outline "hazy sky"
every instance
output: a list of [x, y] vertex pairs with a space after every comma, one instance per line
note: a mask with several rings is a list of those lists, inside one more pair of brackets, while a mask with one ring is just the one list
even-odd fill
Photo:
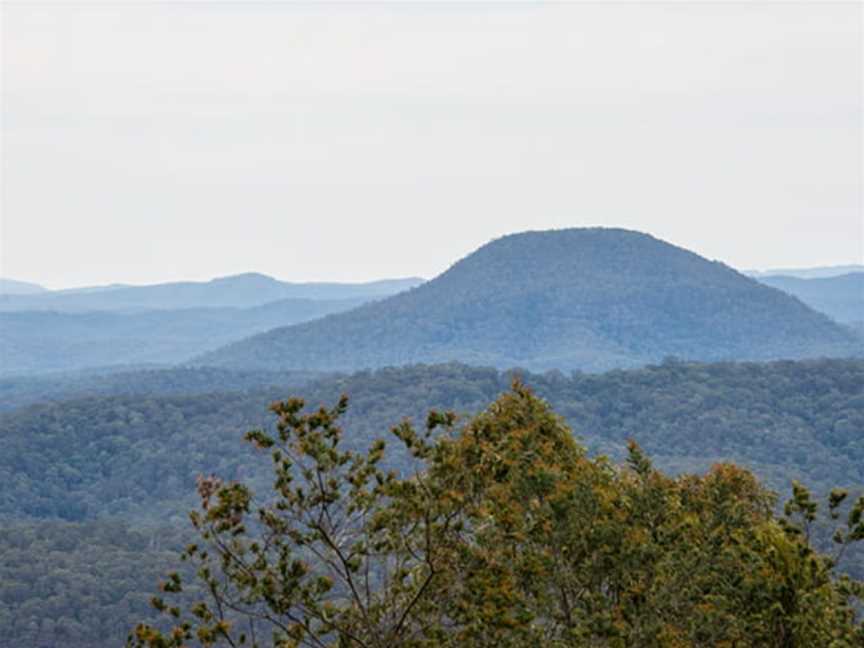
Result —
[[864, 251], [862, 204], [862, 4], [804, 3], [358, 3], [3, 3], [3, 181], [0, 274], [59, 287], [115, 281], [141, 283], [259, 271], [289, 280], [362, 280], [387, 276], [434, 275], [491, 238], [519, 230], [595, 225], [635, 228], [742, 269], [861, 262]]

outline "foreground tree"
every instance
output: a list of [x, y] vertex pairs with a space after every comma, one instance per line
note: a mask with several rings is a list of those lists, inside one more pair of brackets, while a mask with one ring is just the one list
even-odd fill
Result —
[[[253, 430], [246, 439], [271, 454], [275, 478], [273, 491], [260, 503], [242, 483], [224, 483], [214, 477], [199, 479], [200, 510], [191, 515], [201, 541], [188, 547], [183, 557], [195, 563], [206, 598], [182, 609], [157, 596], [152, 602], [171, 622], [161, 629], [141, 624], [130, 635], [129, 646], [159, 648], [199, 645], [366, 648], [426, 647], [617, 646], [863, 646], [864, 628], [854, 612], [864, 586], [832, 570], [840, 553], [864, 538], [864, 497], [850, 504], [842, 490], [831, 493], [828, 512], [840, 524], [835, 539], [838, 555], [823, 555], [811, 548], [809, 534], [818, 507], [804, 488], [796, 485], [783, 519], [773, 516], [773, 499], [747, 471], [724, 463], [703, 476], [666, 477], [632, 443], [626, 467], [587, 456], [565, 424], [525, 387], [517, 383], [483, 413], [457, 428], [454, 415], [431, 412], [422, 434], [406, 422], [392, 430], [402, 452], [409, 452], [417, 469], [410, 475], [387, 471], [383, 440], [364, 453], [346, 449], [338, 420], [348, 406], [345, 397], [333, 408], [303, 413], [304, 403], [296, 398], [271, 406], [278, 419], [275, 435]], [[180, 576], [173, 573], [161, 587], [170, 596], [184, 591]]]

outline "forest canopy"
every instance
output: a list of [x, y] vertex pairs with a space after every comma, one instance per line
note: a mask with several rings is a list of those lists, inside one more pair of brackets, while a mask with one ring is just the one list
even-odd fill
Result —
[[345, 396], [333, 407], [306, 411], [300, 398], [274, 402], [275, 431], [250, 431], [245, 438], [272, 459], [273, 489], [255, 494], [243, 481], [224, 481], [214, 476], [198, 479], [200, 506], [191, 516], [199, 537], [182, 554], [198, 568], [197, 586], [209, 594], [194, 604], [183, 603], [184, 577], [170, 573], [152, 604], [172, 622], [170, 628], [141, 624], [130, 634], [129, 645], [144, 648], [229, 645], [338, 648], [553, 646], [861, 646], [864, 629], [854, 610], [864, 586], [833, 569], [840, 554], [864, 538], [864, 501], [835, 488], [825, 505], [836, 526], [832, 553], [820, 553], [809, 544], [819, 505], [798, 483], [782, 515], [775, 515], [773, 497], [746, 469], [720, 463], [701, 476], [668, 477], [656, 469], [639, 446], [631, 442], [625, 465], [589, 456], [562, 419], [521, 383], [461, 426], [453, 413], [430, 411], [423, 431], [405, 421], [391, 430], [398, 444], [417, 462], [414, 471], [385, 470], [386, 442], [378, 439], [365, 451], [346, 449], [340, 419], [348, 409]]
[[[392, 368], [327, 378], [300, 386], [297, 375], [262, 374], [258, 383], [249, 374], [206, 370], [177, 370], [120, 374], [113, 394], [100, 393], [103, 386], [78, 380], [89, 396], [0, 413], [3, 447], [0, 457], [0, 518], [87, 520], [113, 515], [160, 524], [173, 518], [181, 524], [192, 505], [195, 475], [210, 472], [267, 486], [267, 469], [236, 449], [244, 430], [269, 424], [266, 405], [294, 392], [313, 405], [334, 401], [342, 393], [351, 394], [352, 406], [345, 416], [346, 443], [362, 449], [405, 416], [421, 422], [429, 409], [450, 410], [472, 417], [508, 388], [512, 373], [455, 364]], [[521, 373], [526, 383], [551, 404], [592, 453], [623, 459], [627, 439], [635, 439], [662, 469], [672, 472], [702, 472], [716, 462], [731, 460], [754, 471], [773, 488], [784, 493], [794, 478], [824, 493], [836, 485], [854, 488], [864, 483], [864, 393], [864, 360], [824, 360], [791, 362], [694, 364], [673, 362], [643, 369], [602, 374]], [[406, 455], [396, 448], [387, 461], [398, 468]], [[41, 390], [47, 382], [37, 381], [32, 388]]]
[[[243, 450], [240, 440], [245, 430], [260, 427], [275, 435], [277, 428], [266, 406], [292, 393], [301, 395], [310, 406], [335, 402], [341, 393], [351, 394], [351, 405], [339, 421], [344, 430], [343, 445], [359, 453], [406, 416], [421, 426], [429, 409], [458, 411], [467, 422], [508, 389], [514, 373], [455, 364], [392, 368], [319, 378], [297, 373], [240, 372], [202, 368], [121, 372], [109, 376], [70, 374], [0, 384], [0, 406], [20, 406], [0, 415], [4, 451], [0, 455], [0, 557], [0, 648], [36, 645], [70, 648], [112, 648], [121, 644], [136, 621], [156, 622], [146, 612], [158, 575], [164, 573], [190, 539], [186, 511], [195, 505], [195, 475], [208, 474], [241, 481], [258, 494], [268, 493], [273, 481], [268, 459]], [[633, 438], [666, 474], [707, 473], [713, 464], [731, 461], [756, 473], [763, 484], [782, 494], [789, 492], [792, 478], [807, 484], [824, 499], [835, 485], [850, 487], [847, 505], [859, 494], [864, 480], [864, 396], [864, 360], [837, 360], [699, 364], [669, 361], [655, 367], [602, 374], [518, 373], [560, 415], [591, 456], [606, 455], [614, 464], [626, 461], [626, 441]], [[406, 474], [416, 464], [401, 442], [390, 443], [381, 466]], [[831, 551], [833, 522], [823, 509], [810, 541], [822, 551]], [[864, 579], [863, 547], [849, 547], [836, 569]], [[41, 395], [59, 402], [27, 406]]]

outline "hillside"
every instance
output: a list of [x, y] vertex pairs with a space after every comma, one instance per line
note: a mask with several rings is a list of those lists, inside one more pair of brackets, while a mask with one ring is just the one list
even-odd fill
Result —
[[349, 310], [368, 301], [369, 297], [328, 301], [304, 299], [286, 299], [250, 308], [205, 308], [133, 312], [97, 312], [65, 313], [44, 311], [0, 312], [0, 376], [55, 371], [72, 371], [89, 367], [134, 364], [173, 364], [185, 361], [196, 355], [257, 333], [288, 324], [307, 321], [333, 313]]
[[168, 571], [177, 569], [177, 555], [188, 540], [177, 528], [135, 529], [122, 522], [108, 519], [79, 524], [48, 521], [5, 524], [0, 528], [0, 641], [0, 648], [113, 648], [124, 645], [129, 629], [142, 618], [158, 623], [158, 616], [150, 603], [154, 586]]
[[[344, 421], [346, 437], [355, 447], [365, 447], [408, 414], [419, 424], [430, 407], [475, 413], [509, 387], [511, 374], [453, 364], [386, 369], [327, 378], [312, 384], [288, 386], [291, 378], [270, 376], [251, 392], [156, 396], [154, 390], [251, 387], [254, 375], [209, 370], [125, 373], [120, 381], [131, 390], [122, 396], [96, 396], [20, 409], [0, 416], [0, 476], [5, 486], [0, 492], [0, 556], [0, 647], [37, 646], [38, 620], [57, 619], [40, 637], [63, 637], [63, 645], [96, 647], [120, 645], [131, 620], [153, 618], [146, 607], [158, 577], [176, 560], [176, 546], [187, 544], [185, 512], [194, 505], [194, 479], [200, 473], [251, 481], [262, 494], [271, 487], [270, 458], [240, 441], [246, 430], [273, 423], [266, 404], [293, 394], [304, 396], [310, 407], [333, 402], [343, 391], [352, 398]], [[589, 448], [621, 460], [625, 440], [635, 438], [664, 469], [699, 472], [715, 461], [733, 460], [754, 470], [786, 498], [793, 477], [822, 491], [837, 484], [858, 487], [864, 482], [864, 446], [859, 435], [864, 426], [864, 360], [826, 360], [770, 363], [667, 364], [604, 374], [524, 374], [522, 378], [554, 407]], [[864, 576], [861, 552], [846, 554], [843, 568]], [[150, 522], [161, 529], [140, 528]]]
[[423, 281], [419, 278], [393, 279], [362, 283], [288, 283], [260, 274], [248, 273], [239, 275], [219, 278], [206, 282], [176, 282], [143, 286], [111, 286], [49, 292], [36, 295], [0, 295], [0, 311], [18, 311], [47, 310], [65, 312], [104, 311], [135, 311], [165, 309], [213, 308], [247, 308], [287, 299], [337, 300], [362, 298], [371, 299], [390, 295], [417, 285]]
[[803, 278], [780, 275], [776, 276], [758, 277], [760, 283], [774, 287], [794, 296], [812, 308], [826, 314], [836, 321], [849, 324], [864, 321], [864, 272], [856, 272], [831, 277], [819, 278]]
[[[0, 454], [0, 480], [6, 485], [0, 498], [0, 517], [81, 520], [109, 515], [141, 515], [157, 520], [183, 520], [183, 512], [193, 501], [195, 475], [215, 473], [228, 478], [266, 475], [267, 460], [244, 448], [240, 438], [246, 430], [273, 422], [266, 405], [292, 394], [303, 396], [313, 406], [332, 401], [347, 392], [352, 402], [344, 423], [350, 442], [360, 448], [388, 434], [389, 428], [407, 415], [421, 422], [431, 407], [473, 414], [508, 387], [512, 376], [489, 369], [447, 365], [388, 369], [323, 379], [312, 384], [261, 388], [246, 392], [164, 396], [138, 392], [120, 396], [97, 396], [18, 409], [0, 415], [4, 453]], [[633, 371], [615, 371], [604, 374], [525, 374], [524, 379], [559, 412], [590, 450], [620, 458], [627, 439], [634, 438], [666, 469], [701, 472], [715, 461], [730, 459], [752, 468], [776, 488], [786, 490], [794, 477], [816, 487], [864, 484], [864, 446], [859, 435], [864, 426], [864, 360], [825, 360], [760, 364], [666, 364]]]
[[238, 392], [276, 388], [296, 387], [322, 378], [326, 375], [318, 372], [271, 372], [259, 370], [249, 371], [205, 367], [195, 368], [134, 368], [126, 366], [25, 376], [0, 377], [0, 413], [35, 404], [74, 400], [94, 396], [144, 395], [151, 396], [189, 395], [219, 392]]
[[668, 356], [702, 360], [794, 358], [859, 354], [860, 345], [853, 334], [791, 297], [716, 263], [641, 233], [616, 229], [572, 229], [516, 234], [493, 241], [462, 260], [435, 279], [409, 291], [347, 313], [258, 335], [197, 358], [196, 363], [219, 366], [335, 370], [350, 370], [412, 363], [457, 361], [503, 368], [519, 366], [534, 370], [559, 369], [604, 370], [656, 362]]

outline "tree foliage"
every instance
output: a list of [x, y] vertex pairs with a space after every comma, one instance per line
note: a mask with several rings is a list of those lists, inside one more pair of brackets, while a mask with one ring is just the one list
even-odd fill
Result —
[[838, 555], [864, 538], [864, 497], [853, 501], [839, 489], [829, 496], [829, 514], [838, 524], [835, 555], [817, 553], [808, 542], [818, 506], [804, 486], [796, 485], [783, 517], [774, 517], [772, 497], [747, 470], [721, 463], [702, 476], [669, 477], [657, 470], [639, 446], [631, 442], [625, 466], [589, 456], [560, 417], [519, 382], [482, 412], [461, 425], [452, 413], [430, 412], [424, 431], [404, 422], [392, 430], [398, 445], [412, 456], [415, 469], [401, 472], [385, 469], [386, 442], [377, 440], [365, 452], [346, 447], [340, 421], [348, 405], [343, 396], [334, 407], [305, 412], [303, 400], [278, 401], [271, 407], [278, 420], [275, 431], [255, 430], [246, 439], [272, 458], [273, 490], [257, 497], [245, 483], [209, 477], [199, 479], [200, 508], [191, 517], [200, 538], [183, 553], [197, 568], [199, 584], [209, 595], [187, 607], [173, 601], [187, 587], [180, 575], [170, 574], [153, 605], [175, 621], [170, 631], [139, 624], [128, 643], [139, 648], [224, 645], [394, 648], [398, 647], [645, 646], [860, 646], [864, 640], [864, 628], [855, 615], [855, 600], [864, 593], [862, 584], [833, 572]]

